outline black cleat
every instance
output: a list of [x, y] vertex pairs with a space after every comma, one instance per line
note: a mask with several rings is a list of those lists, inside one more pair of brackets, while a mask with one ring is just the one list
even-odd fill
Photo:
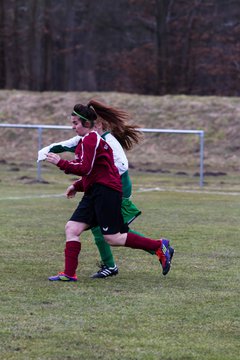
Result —
[[109, 267], [105, 265], [101, 265], [101, 267], [98, 272], [94, 273], [91, 277], [92, 278], [105, 278], [110, 276], [114, 276], [118, 274], [118, 267], [116, 265], [113, 267]]

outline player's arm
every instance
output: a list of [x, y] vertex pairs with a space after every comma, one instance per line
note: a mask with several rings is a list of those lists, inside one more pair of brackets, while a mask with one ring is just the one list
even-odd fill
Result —
[[62, 159], [58, 154], [48, 153], [46, 160], [56, 165], [63, 171], [67, 174], [72, 174], [80, 176], [87, 175], [91, 172], [95, 160], [96, 154], [96, 150], [99, 144], [100, 138], [95, 132], [92, 132], [81, 141], [76, 150], [75, 153], [79, 160], [70, 161]]
[[117, 139], [111, 134], [110, 133], [105, 136], [105, 141], [109, 144], [113, 151], [114, 163], [117, 168], [119, 173], [121, 177], [122, 187], [123, 196], [124, 198], [128, 198], [131, 196], [132, 192], [132, 183], [128, 173], [128, 160], [124, 151], [121, 145]]
[[79, 142], [81, 138], [80, 136], [76, 136], [62, 142], [54, 143], [53, 143], [39, 150], [38, 155], [38, 162], [46, 159], [47, 154], [50, 152], [54, 153], [71, 152], [75, 152], [76, 147]]
[[128, 160], [123, 149], [121, 145], [115, 137], [110, 133], [106, 135], [105, 140], [110, 146], [112, 149], [113, 153], [114, 163], [118, 170], [120, 175], [121, 175], [127, 171], [128, 169]]

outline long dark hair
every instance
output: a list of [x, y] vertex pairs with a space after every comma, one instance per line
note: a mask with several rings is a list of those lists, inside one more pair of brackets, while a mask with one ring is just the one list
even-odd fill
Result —
[[84, 127], [89, 127], [89, 123], [91, 129], [94, 125], [94, 121], [97, 119], [97, 115], [95, 111], [90, 106], [86, 106], [79, 103], [80, 104], [76, 104], [73, 109], [72, 116], [78, 116]]
[[102, 103], [92, 98], [87, 105], [90, 109], [93, 108], [97, 115], [106, 122], [109, 126], [109, 130], [112, 134], [119, 142], [125, 150], [129, 150], [133, 147], [134, 143], [138, 144], [142, 136], [140, 132], [136, 129], [140, 127], [136, 125], [131, 125], [127, 123], [130, 119], [130, 115], [126, 111], [115, 108]]

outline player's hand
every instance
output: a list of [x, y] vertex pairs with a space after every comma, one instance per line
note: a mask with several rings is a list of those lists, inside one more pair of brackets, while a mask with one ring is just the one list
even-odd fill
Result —
[[75, 197], [77, 191], [75, 189], [73, 185], [70, 185], [67, 189], [65, 195], [68, 197], [66, 198], [71, 198]]
[[61, 158], [58, 154], [53, 153], [49, 152], [47, 155], [46, 160], [47, 161], [53, 164], [57, 165]]

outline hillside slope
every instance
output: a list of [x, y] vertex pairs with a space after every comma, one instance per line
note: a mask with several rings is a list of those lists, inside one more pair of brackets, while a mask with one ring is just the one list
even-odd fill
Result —
[[[47, 124], [70, 125], [68, 118], [74, 104], [78, 102], [86, 103], [90, 98], [96, 98], [114, 106], [127, 110], [132, 114], [133, 122], [145, 128], [184, 129], [205, 130], [204, 162], [206, 171], [240, 171], [240, 144], [239, 140], [240, 126], [240, 103], [238, 98], [216, 97], [162, 96], [148, 96], [119, 93], [104, 93], [70, 92], [66, 93], [56, 92], [45, 92], [41, 93], [22, 91], [0, 91], [0, 123], [30, 124]], [[143, 142], [128, 154], [130, 164], [134, 167], [156, 170], [160, 170], [173, 168], [181, 170], [195, 168], [199, 160], [199, 137], [194, 135], [145, 134]], [[0, 160], [20, 162], [36, 161], [38, 135], [36, 130], [8, 129], [1, 128]], [[76, 134], [71, 131], [45, 130], [43, 134], [43, 145], [68, 138]]]

